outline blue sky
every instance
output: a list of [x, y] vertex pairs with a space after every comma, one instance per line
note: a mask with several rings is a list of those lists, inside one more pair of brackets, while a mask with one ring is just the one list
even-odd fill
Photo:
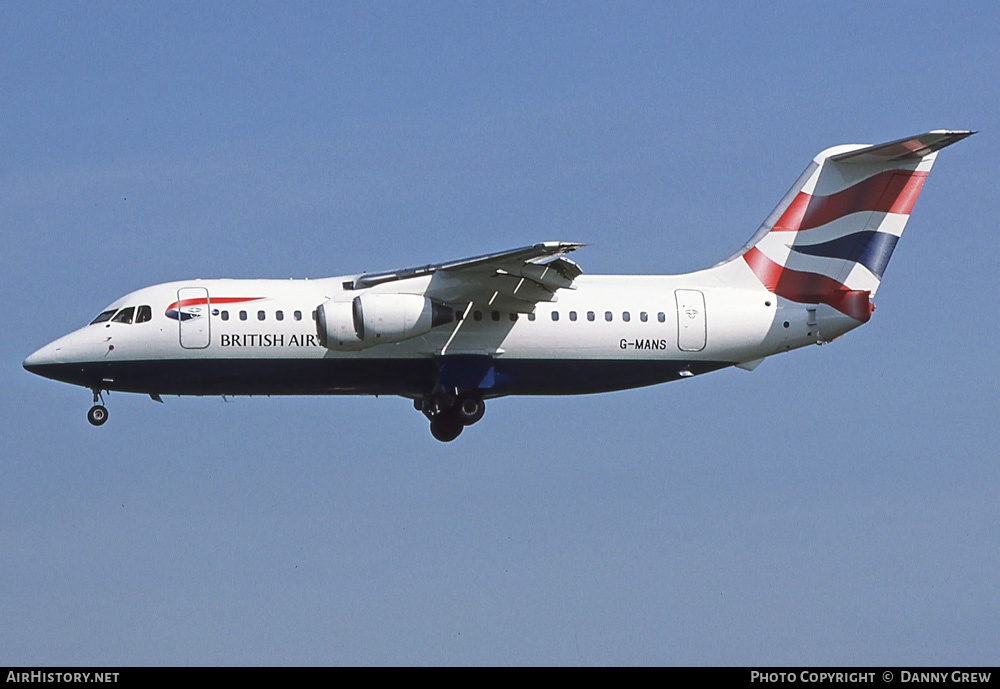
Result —
[[[997, 246], [998, 10], [988, 3], [961, 3], [944, 13], [933, 3], [217, 3], [14, 3], [0, 4], [0, 201], [3, 339], [0, 452], [0, 663], [14, 665], [245, 664], [994, 664], [1000, 642], [997, 339], [992, 297], [1000, 251]], [[27, 353], [87, 321], [121, 294], [150, 284], [189, 277], [319, 277], [450, 259], [547, 240], [587, 242], [574, 257], [588, 273], [665, 273], [700, 269], [729, 255], [750, 236], [815, 153], [834, 144], [879, 142], [937, 128], [981, 130], [939, 157], [886, 274], [872, 322], [832, 345], [777, 356], [750, 373], [733, 369], [669, 385], [601, 396], [499, 400], [455, 444], [437, 444], [408, 401], [389, 398], [164, 398], [111, 394], [109, 424], [94, 430], [84, 420], [91, 393], [31, 376], [20, 368]]]

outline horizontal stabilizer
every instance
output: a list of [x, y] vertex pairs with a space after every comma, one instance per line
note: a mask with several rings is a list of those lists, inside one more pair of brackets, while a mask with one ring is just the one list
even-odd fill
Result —
[[936, 130], [928, 133], [881, 144], [868, 146], [844, 153], [831, 156], [830, 159], [839, 163], [880, 163], [921, 158], [931, 153], [938, 151], [975, 133], [974, 131], [956, 131]]

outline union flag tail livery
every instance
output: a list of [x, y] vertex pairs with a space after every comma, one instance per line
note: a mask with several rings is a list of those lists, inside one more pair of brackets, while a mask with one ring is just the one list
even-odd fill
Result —
[[939, 150], [972, 134], [966, 131], [936, 131], [875, 146], [841, 145], [819, 153], [739, 255], [755, 276], [772, 293], [797, 303], [824, 303], [860, 322], [868, 321], [872, 308], [869, 297], [875, 295], [886, 267]]
[[813, 344], [825, 344], [868, 321], [883, 273], [939, 150], [972, 134], [967, 131], [936, 131], [875, 146], [843, 145], [818, 154], [757, 232], [733, 257], [709, 269], [681, 275], [588, 275], [566, 255], [584, 246], [569, 242], [547, 242], [473, 257], [382, 272], [308, 280], [189, 280], [146, 287], [116, 300], [87, 325], [42, 347], [23, 362], [29, 372], [91, 389], [94, 403], [87, 417], [95, 427], [107, 422], [103, 391], [141, 392], [160, 402], [164, 395], [394, 395], [407, 398], [428, 418], [433, 437], [449, 442], [484, 416], [486, 399], [519, 395], [563, 395], [606, 392], [678, 380], [733, 366], [752, 371], [765, 357]]

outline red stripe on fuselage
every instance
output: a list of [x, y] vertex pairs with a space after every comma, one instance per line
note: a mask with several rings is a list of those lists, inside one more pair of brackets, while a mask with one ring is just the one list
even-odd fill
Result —
[[812, 196], [800, 191], [773, 227], [773, 231], [800, 231], [816, 228], [855, 212], [881, 212], [901, 214], [909, 214], [922, 188], [928, 173], [902, 170], [888, 170], [879, 173], [839, 192], [826, 196]]
[[184, 299], [179, 302], [175, 302], [167, 307], [168, 310], [190, 306], [199, 305], [205, 305], [209, 303], [216, 305], [251, 302], [264, 299], [260, 297], [250, 298], [218, 297], [210, 297], [209, 299], [201, 298]]

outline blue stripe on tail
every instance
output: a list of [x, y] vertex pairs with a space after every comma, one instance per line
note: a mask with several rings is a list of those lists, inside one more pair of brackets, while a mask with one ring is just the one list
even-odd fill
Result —
[[852, 261], [860, 263], [881, 279], [898, 240], [898, 236], [872, 230], [865, 230], [840, 237], [823, 243], [807, 245], [797, 244], [790, 247], [795, 252], [814, 256]]

